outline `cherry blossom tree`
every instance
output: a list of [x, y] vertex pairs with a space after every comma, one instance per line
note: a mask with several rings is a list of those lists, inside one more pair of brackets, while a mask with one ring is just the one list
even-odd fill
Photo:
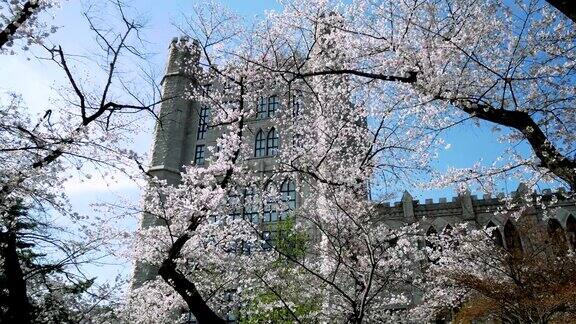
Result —
[[[574, 32], [573, 23], [543, 1], [448, 1], [378, 2], [356, 1], [346, 5], [331, 1], [303, 2], [286, 2], [284, 11], [270, 15], [271, 22], [261, 31], [266, 53], [291, 53], [282, 65], [271, 64], [263, 67], [284, 75], [288, 80], [304, 79], [318, 75], [349, 75], [365, 79], [369, 85], [384, 84], [399, 91], [398, 95], [424, 106], [432, 106], [443, 112], [426, 118], [431, 120], [426, 127], [437, 133], [470, 120], [494, 126], [495, 133], [504, 143], [510, 143], [509, 149], [490, 166], [474, 166], [465, 170], [452, 170], [445, 179], [471, 182], [484, 181], [483, 185], [489, 192], [494, 183], [490, 179], [505, 172], [532, 184], [543, 178], [554, 178], [574, 189], [573, 131], [569, 128], [574, 118], [572, 109], [568, 108], [572, 99], [573, 79], [572, 73]], [[347, 50], [339, 67], [314, 65], [309, 54], [319, 47], [315, 31], [330, 25], [336, 29], [333, 48]], [[514, 148], [524, 142], [530, 147], [532, 155]], [[330, 22], [322, 17], [331, 12], [339, 18]]]
[[[61, 97], [52, 101], [53, 105], [37, 116], [31, 116], [26, 105], [17, 94], [7, 94], [0, 106], [0, 158], [3, 163], [0, 173], [0, 231], [2, 291], [3, 299], [11, 302], [1, 306], [7, 321], [22, 323], [64, 321], [81, 321], [83, 316], [94, 315], [107, 316], [109, 312], [102, 307], [104, 303], [115, 304], [113, 293], [119, 286], [94, 283], [94, 279], [83, 274], [84, 265], [99, 265], [99, 260], [111, 254], [124, 233], [112, 229], [113, 218], [101, 219], [80, 215], [71, 208], [64, 191], [65, 183], [73, 177], [90, 178], [93, 171], [105, 176], [113, 171], [131, 175], [130, 169], [140, 157], [124, 148], [135, 128], [130, 126], [140, 114], [154, 116], [153, 107], [163, 99], [154, 97], [154, 90], [149, 97], [140, 96], [129, 85], [126, 75], [120, 75], [119, 64], [130, 57], [142, 60], [142, 43], [137, 34], [143, 26], [124, 14], [125, 7], [119, 2], [113, 3], [119, 26], [107, 25], [104, 29], [90, 12], [86, 14], [91, 31], [104, 53], [101, 72], [94, 68], [90, 79], [85, 78], [83, 70], [69, 60], [78, 60], [61, 47], [39, 42], [35, 9], [45, 10], [51, 2], [37, 1], [26, 2], [20, 9], [21, 2], [13, 1], [14, 25], [7, 25], [6, 47], [17, 38], [28, 38], [30, 42], [39, 43], [46, 59], [59, 67], [67, 83], [59, 92]], [[14, 211], [22, 208], [29, 209], [29, 213]], [[71, 318], [63, 317], [67, 311]]]
[[[46, 37], [57, 30], [57, 26], [51, 26], [45, 22], [39, 16], [43, 15], [42, 12], [46, 12], [59, 5], [58, 1], [48, 0], [31, 0], [27, 1], [17, 0], [2, 0], [0, 4], [0, 53], [5, 53], [19, 43], [23, 43], [21, 48], [26, 51], [33, 44], [41, 44]], [[15, 50], [8, 51], [13, 54]]]
[[517, 228], [518, 236], [504, 238], [498, 228], [474, 229], [463, 226], [451, 232], [428, 238], [430, 258], [436, 260], [424, 271], [426, 276], [423, 301], [411, 311], [415, 320], [421, 321], [452, 318], [457, 323], [468, 322], [475, 319], [500, 320], [506, 323], [532, 323], [569, 322], [573, 320], [576, 313], [574, 302], [574, 272], [576, 268], [572, 247], [568, 242], [566, 234], [556, 219], [550, 217], [547, 221], [541, 222], [526, 216], [519, 220]]

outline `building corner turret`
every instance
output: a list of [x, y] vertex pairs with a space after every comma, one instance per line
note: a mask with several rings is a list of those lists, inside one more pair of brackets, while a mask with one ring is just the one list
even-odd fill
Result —
[[[187, 140], [190, 129], [195, 103], [191, 95], [193, 87], [197, 86], [197, 77], [201, 71], [199, 67], [199, 59], [200, 55], [199, 44], [196, 40], [190, 41], [187, 37], [173, 38], [170, 45], [168, 59], [164, 76], [161, 83], [162, 87], [162, 101], [156, 124], [150, 165], [148, 171], [150, 175], [158, 179], [167, 181], [168, 184], [177, 184], [180, 180], [180, 174], [186, 161]], [[156, 266], [136, 260], [132, 282], [132, 287], [137, 288], [156, 277], [158, 270]], [[140, 225], [141, 230], [157, 224], [159, 220], [152, 214], [143, 212]]]
[[190, 97], [191, 89], [197, 85], [197, 76], [200, 71], [199, 64], [199, 45], [196, 40], [190, 41], [187, 37], [173, 38], [170, 47], [165, 76], [162, 81], [162, 93], [163, 99], [157, 121], [151, 161], [149, 171], [153, 176], [167, 181], [171, 184], [176, 184], [180, 179], [179, 175], [182, 170], [182, 166], [186, 163], [185, 156], [185, 143], [192, 115], [193, 101]]

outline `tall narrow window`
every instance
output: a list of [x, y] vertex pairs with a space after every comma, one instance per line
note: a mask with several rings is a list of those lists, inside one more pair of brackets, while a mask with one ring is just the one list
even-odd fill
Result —
[[442, 251], [442, 247], [436, 243], [434, 237], [436, 237], [438, 233], [434, 226], [431, 225], [426, 232], [425, 245], [428, 249], [426, 256], [429, 262], [433, 263], [437, 263], [439, 259], [439, 257], [437, 254], [438, 251]]
[[300, 91], [295, 91], [295, 92], [292, 97], [292, 113], [294, 117], [300, 115], [302, 106], [302, 98], [301, 100], [302, 95], [301, 95]]
[[[426, 237], [433, 236], [437, 235], [437, 231], [436, 230], [433, 226], [430, 226], [426, 232]], [[430, 240], [426, 239], [425, 242], [426, 247], [431, 248], [429, 249], [434, 249], [434, 245]]]
[[268, 117], [267, 107], [267, 103], [265, 98], [261, 96], [258, 100], [257, 105], [258, 110], [257, 111], [257, 119], [263, 119], [267, 117]]
[[271, 156], [276, 155], [278, 151], [278, 145], [279, 139], [277, 131], [273, 128], [268, 132], [267, 136], [266, 151], [266, 155]]
[[288, 209], [291, 210], [295, 209], [296, 205], [296, 195], [295, 184], [293, 180], [287, 179], [282, 184], [281, 189], [281, 193], [283, 201], [287, 204]]
[[486, 226], [487, 229], [491, 229], [490, 235], [495, 244], [501, 247], [503, 247], [503, 240], [502, 235], [500, 231], [496, 225], [491, 221], [486, 225]]
[[230, 208], [229, 212], [229, 216], [233, 219], [238, 219], [242, 216], [241, 209], [238, 208], [241, 206], [240, 196], [235, 192], [231, 192], [228, 194], [227, 201], [227, 206]]
[[278, 220], [277, 207], [276, 201], [278, 192], [278, 189], [274, 183], [270, 182], [267, 186], [263, 197], [264, 199], [263, 220], [265, 222], [274, 222]]
[[205, 149], [204, 151], [205, 145], [196, 145], [195, 152], [195, 156], [194, 161], [196, 165], [204, 165], [205, 161]]
[[244, 219], [250, 221], [254, 223], [258, 223], [259, 221], [259, 217], [257, 209], [255, 200], [254, 199], [255, 195], [253, 187], [248, 187], [245, 189], [244, 198]]
[[255, 138], [255, 147], [254, 156], [257, 157], [261, 157], [265, 156], [266, 152], [266, 140], [264, 136], [263, 130], [259, 130]]
[[279, 104], [277, 95], [273, 95], [269, 97], [268, 98], [268, 117], [274, 117], [277, 110], [278, 110]]
[[447, 224], [444, 229], [443, 228], [442, 234], [450, 236], [452, 236], [453, 229], [451, 225], [449, 224]]
[[202, 106], [200, 110], [199, 116], [199, 120], [197, 136], [197, 140], [200, 140], [205, 138], [206, 133], [208, 126], [208, 112], [209, 108], [206, 106]]

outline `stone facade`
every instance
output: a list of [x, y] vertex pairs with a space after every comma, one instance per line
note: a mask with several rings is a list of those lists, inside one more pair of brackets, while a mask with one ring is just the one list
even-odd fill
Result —
[[[182, 96], [190, 86], [208, 86], [199, 84], [197, 80], [186, 64], [197, 64], [199, 55], [196, 42], [181, 38], [172, 40], [165, 76], [162, 83], [164, 97], [168, 99], [162, 104], [157, 125], [149, 173], [172, 184], [177, 184], [184, 165], [207, 163], [208, 154], [207, 147], [215, 144], [221, 133], [219, 129], [205, 126], [209, 115], [197, 101]], [[379, 219], [393, 226], [419, 222], [426, 233], [437, 233], [463, 222], [469, 223], [479, 227], [497, 227], [505, 245], [506, 236], [515, 222], [508, 214], [502, 212], [504, 194], [497, 197], [485, 195], [481, 198], [467, 193], [450, 199], [440, 198], [437, 203], [427, 198], [423, 203], [415, 199], [406, 191], [399, 202], [378, 205]], [[574, 199], [565, 198], [573, 196], [563, 192], [544, 191], [538, 194], [534, 193], [530, 195], [534, 204], [525, 213], [539, 221], [544, 219], [544, 211], [536, 201], [548, 202], [549, 217], [564, 229], [572, 248], [576, 247], [576, 205]], [[247, 122], [248, 133], [247, 140], [255, 144], [253, 149], [257, 149], [256, 138], [261, 130], [265, 137], [274, 126], [268, 118], [256, 118]], [[262, 157], [255, 153], [249, 161], [253, 169], [265, 173], [274, 168], [275, 158], [264, 153]], [[142, 282], [154, 274], [154, 269], [137, 264], [135, 272], [135, 282]], [[141, 227], [148, 227], [157, 221], [148, 215], [143, 215]], [[512, 193], [510, 199], [526, 194], [526, 188], [521, 185], [516, 192]], [[266, 97], [265, 102], [257, 104], [274, 105], [273, 99]], [[277, 143], [281, 150], [283, 138], [279, 138]], [[202, 157], [199, 156], [199, 148], [203, 148]], [[298, 197], [298, 202], [306, 197]]]
[[[516, 219], [512, 214], [522, 205], [512, 209], [504, 208], [506, 195], [502, 193], [494, 197], [490, 195], [485, 195], [481, 198], [468, 192], [450, 199], [440, 198], [436, 203], [431, 199], [426, 199], [423, 203], [418, 200], [414, 200], [408, 192], [404, 192], [401, 201], [379, 205], [378, 209], [381, 219], [393, 226], [418, 222], [425, 233], [440, 233], [447, 229], [453, 228], [459, 224], [467, 223], [479, 228], [496, 227], [496, 232], [502, 239], [503, 245], [506, 245], [506, 235], [511, 235], [510, 230], [516, 228]], [[565, 232], [571, 248], [576, 248], [576, 203], [572, 194], [561, 190], [556, 192], [545, 190], [540, 193], [534, 192], [528, 195], [531, 201], [522, 212], [523, 217], [542, 223], [547, 227], [559, 225]], [[522, 183], [516, 191], [512, 192], [508, 197], [512, 203], [526, 196], [526, 188]], [[519, 236], [524, 247], [523, 238]]]

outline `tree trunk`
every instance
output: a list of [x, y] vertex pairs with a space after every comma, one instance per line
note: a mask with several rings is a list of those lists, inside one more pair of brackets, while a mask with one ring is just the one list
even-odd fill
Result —
[[4, 258], [3, 262], [2, 269], [6, 277], [6, 289], [8, 290], [7, 319], [9, 323], [22, 323], [24, 324], [31, 323], [31, 318], [32, 308], [27, 296], [26, 282], [20, 264], [17, 252], [16, 237], [15, 233], [9, 231], [6, 233], [0, 233], [1, 237], [0, 241], [4, 246], [2, 249], [2, 254]]
[[159, 274], [163, 278], [165, 282], [172, 286], [177, 293], [184, 299], [188, 306], [190, 311], [195, 317], [199, 324], [207, 323], [223, 324], [226, 322], [216, 314], [207, 304], [197, 289], [194, 283], [188, 279], [177, 269], [177, 265], [175, 261], [178, 257], [183, 246], [190, 238], [190, 234], [184, 234], [177, 239], [170, 249], [168, 258], [164, 260], [159, 270]]
[[569, 185], [572, 191], [576, 191], [576, 161], [562, 154], [548, 139], [546, 135], [539, 126], [528, 113], [521, 111], [511, 111], [502, 109], [498, 109], [488, 105], [477, 104], [468, 100], [450, 100], [450, 102], [465, 112], [477, 118], [504, 126], [512, 128], [520, 132], [528, 142], [536, 156], [540, 159], [540, 166], [546, 168]]

